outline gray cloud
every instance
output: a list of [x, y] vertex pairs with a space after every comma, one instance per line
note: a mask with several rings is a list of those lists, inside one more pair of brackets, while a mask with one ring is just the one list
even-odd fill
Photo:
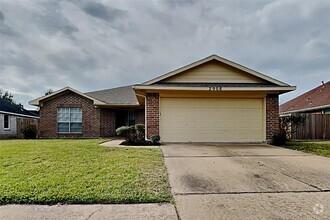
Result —
[[28, 100], [41, 96], [47, 88], [58, 89], [68, 85], [82, 91], [88, 91], [142, 82], [214, 53], [281, 80], [298, 86], [298, 90], [281, 96], [281, 102], [287, 100], [320, 84], [322, 80], [329, 81], [330, 63], [330, 21], [328, 17], [330, 2], [321, 0], [308, 1], [292, 0], [275, 1], [271, 0], [199, 1], [147, 1], [141, 0], [123, 1], [119, 0], [81, 1], [72, 0], [68, 1], [19, 1], [3, 0], [1, 4], [0, 21], [0, 88], [12, 91], [17, 101], [26, 105]]
[[64, 34], [71, 35], [72, 33], [79, 32], [79, 29], [77, 27], [68, 25], [66, 26], [64, 26], [62, 30]]
[[5, 19], [3, 14], [0, 10], [0, 22], [3, 23]]
[[103, 4], [96, 2], [90, 2], [83, 6], [83, 10], [88, 14], [94, 17], [105, 20], [106, 21], [112, 21], [122, 17], [125, 15], [125, 11], [108, 6], [108, 7], [103, 5]]
[[12, 37], [17, 36], [17, 33], [8, 26], [5, 21], [5, 17], [2, 11], [0, 11], [0, 34], [6, 35]]

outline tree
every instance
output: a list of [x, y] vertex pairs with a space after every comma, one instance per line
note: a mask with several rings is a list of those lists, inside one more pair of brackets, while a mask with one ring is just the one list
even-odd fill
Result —
[[48, 89], [45, 91], [45, 95], [48, 95], [53, 93], [54, 91], [52, 89]]
[[282, 146], [284, 146], [286, 143], [291, 137], [291, 135], [297, 131], [296, 129], [299, 125], [303, 125], [305, 122], [306, 118], [304, 114], [294, 114], [296, 115], [292, 115], [280, 118], [280, 131], [274, 134], [272, 142], [273, 145]]
[[292, 134], [294, 134], [297, 130], [295, 129], [299, 126], [304, 124], [306, 120], [306, 116], [303, 114], [295, 114], [285, 117], [281, 117], [280, 120], [280, 124], [281, 128], [285, 133], [287, 138], [290, 138]]
[[7, 100], [14, 103], [13, 96], [13, 94], [7, 91], [2, 91], [0, 88], [0, 98]]

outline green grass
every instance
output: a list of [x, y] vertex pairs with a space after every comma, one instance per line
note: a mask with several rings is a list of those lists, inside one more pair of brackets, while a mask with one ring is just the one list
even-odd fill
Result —
[[163, 159], [160, 149], [107, 148], [98, 145], [105, 139], [89, 139], [71, 140], [55, 139], [53, 140], [0, 140], [0, 204], [51, 204], [64, 203], [68, 204], [117, 203], [136, 203], [159, 202], [168, 202], [172, 201], [169, 184]]
[[328, 142], [288, 142], [285, 147], [290, 149], [302, 151], [308, 153], [316, 154], [321, 156], [330, 157], [330, 141], [326, 141]]

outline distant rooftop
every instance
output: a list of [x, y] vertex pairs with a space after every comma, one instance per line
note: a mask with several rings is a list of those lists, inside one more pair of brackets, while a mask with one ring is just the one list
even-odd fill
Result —
[[327, 82], [289, 101], [285, 103], [280, 106], [280, 111], [281, 113], [294, 111], [312, 108], [325, 106], [330, 105], [330, 81]]
[[31, 111], [27, 110], [20, 106], [14, 103], [4, 99], [0, 98], [0, 112], [5, 112], [9, 114], [18, 115], [29, 117], [39, 117], [39, 113], [36, 111]]

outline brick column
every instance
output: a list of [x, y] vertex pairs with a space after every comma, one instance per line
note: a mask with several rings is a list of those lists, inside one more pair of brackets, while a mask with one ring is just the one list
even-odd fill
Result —
[[148, 93], [146, 97], [147, 97], [146, 103], [147, 110], [146, 108], [147, 118], [147, 135], [149, 139], [151, 135], [159, 135], [159, 94], [157, 93]]
[[274, 134], [279, 131], [279, 109], [278, 94], [268, 94], [266, 98], [266, 137], [268, 144], [272, 139]]
[[100, 136], [103, 137], [111, 137], [115, 136], [115, 132], [116, 128], [115, 129], [116, 119], [116, 114], [115, 110], [109, 109], [100, 109]]
[[145, 124], [145, 110], [143, 109], [138, 109], [140, 110], [135, 110], [135, 124]]

